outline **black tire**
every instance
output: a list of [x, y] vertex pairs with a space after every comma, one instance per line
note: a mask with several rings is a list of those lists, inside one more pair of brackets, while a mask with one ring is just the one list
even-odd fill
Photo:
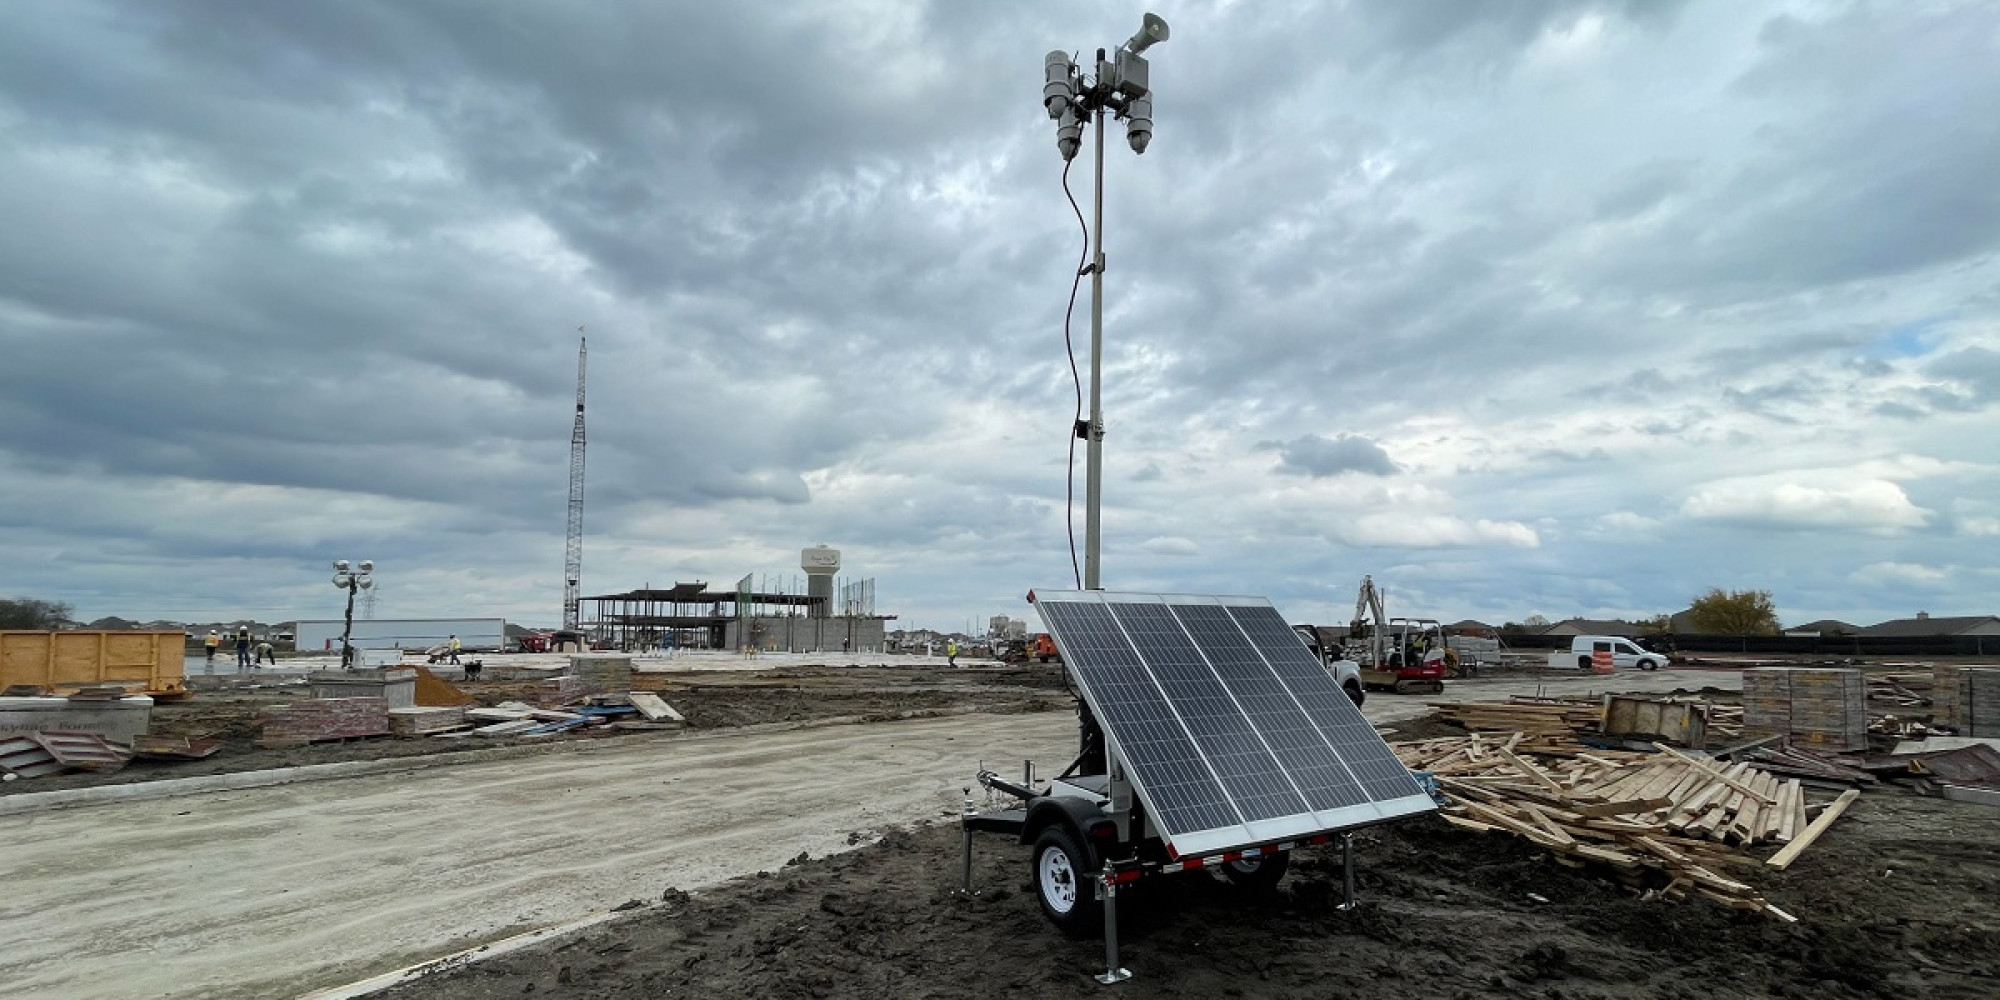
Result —
[[1641, 670], [1650, 671], [1658, 669], [1659, 665], [1658, 661], [1648, 658], [1643, 658], [1638, 662]]
[[1095, 862], [1081, 846], [1075, 834], [1066, 825], [1058, 824], [1044, 829], [1036, 838], [1031, 856], [1031, 877], [1042, 912], [1063, 933], [1072, 937], [1086, 937], [1101, 933], [1103, 924], [1101, 904], [1093, 876], [1097, 870]]
[[1274, 892], [1289, 869], [1289, 852], [1281, 852], [1252, 859], [1225, 863], [1221, 868], [1226, 879], [1234, 885], [1247, 891], [1262, 893]]
[[1579, 669], [1588, 670], [1592, 669], [1592, 661], [1591, 656], [1580, 656], [1578, 661]]
[[1362, 685], [1356, 682], [1349, 681], [1343, 688], [1348, 697], [1357, 708], [1362, 707], [1366, 696]]

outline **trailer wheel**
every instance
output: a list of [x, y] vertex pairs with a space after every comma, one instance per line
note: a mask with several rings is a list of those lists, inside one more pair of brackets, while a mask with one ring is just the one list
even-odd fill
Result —
[[1225, 876], [1232, 884], [1249, 891], [1262, 893], [1274, 891], [1287, 872], [1289, 865], [1289, 853], [1282, 852], [1251, 859], [1244, 859], [1226, 863], [1221, 869]]
[[1047, 918], [1068, 936], [1083, 937], [1098, 933], [1102, 928], [1101, 905], [1093, 883], [1095, 872], [1088, 855], [1078, 844], [1077, 838], [1065, 825], [1057, 824], [1044, 829], [1037, 837], [1031, 857], [1031, 871], [1041, 908]]
[[1351, 681], [1344, 685], [1343, 689], [1348, 697], [1357, 708], [1361, 707], [1365, 700], [1365, 693], [1361, 684]]
[[1578, 663], [1579, 669], [1588, 670], [1592, 669], [1592, 660], [1590, 656], [1586, 655], [1578, 657]]

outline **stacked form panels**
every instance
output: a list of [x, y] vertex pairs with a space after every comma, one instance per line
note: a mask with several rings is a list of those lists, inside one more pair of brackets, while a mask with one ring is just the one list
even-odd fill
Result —
[[1832, 750], [1859, 750], [1867, 748], [1867, 718], [1865, 682], [1860, 669], [1767, 667], [1743, 670], [1744, 727], [1747, 736], [1787, 735], [1796, 743]]

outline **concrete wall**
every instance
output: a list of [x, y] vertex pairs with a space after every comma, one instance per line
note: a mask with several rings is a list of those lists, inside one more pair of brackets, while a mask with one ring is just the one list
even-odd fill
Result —
[[725, 629], [724, 649], [737, 649], [752, 644], [765, 651], [809, 652], [839, 652], [843, 650], [843, 640], [848, 640], [850, 652], [883, 652], [885, 624], [881, 619], [844, 617], [814, 618], [790, 616], [751, 617], [743, 622], [729, 622]]
[[[505, 648], [505, 620], [500, 618], [398, 620], [378, 619], [354, 621], [351, 642], [357, 648], [392, 649], [425, 649], [445, 643], [450, 635], [457, 634], [464, 649], [498, 651]], [[297, 623], [295, 648], [301, 652], [339, 651], [344, 620], [302, 620]]]

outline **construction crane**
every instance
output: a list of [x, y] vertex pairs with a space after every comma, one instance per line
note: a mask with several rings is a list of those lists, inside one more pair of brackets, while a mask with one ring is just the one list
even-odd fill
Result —
[[585, 419], [585, 382], [587, 351], [586, 339], [581, 335], [584, 328], [579, 326], [579, 355], [576, 388], [576, 405], [571, 447], [565, 559], [565, 583], [563, 613], [563, 628], [574, 632], [580, 628], [579, 592], [582, 540], [583, 499], [586, 442]]

